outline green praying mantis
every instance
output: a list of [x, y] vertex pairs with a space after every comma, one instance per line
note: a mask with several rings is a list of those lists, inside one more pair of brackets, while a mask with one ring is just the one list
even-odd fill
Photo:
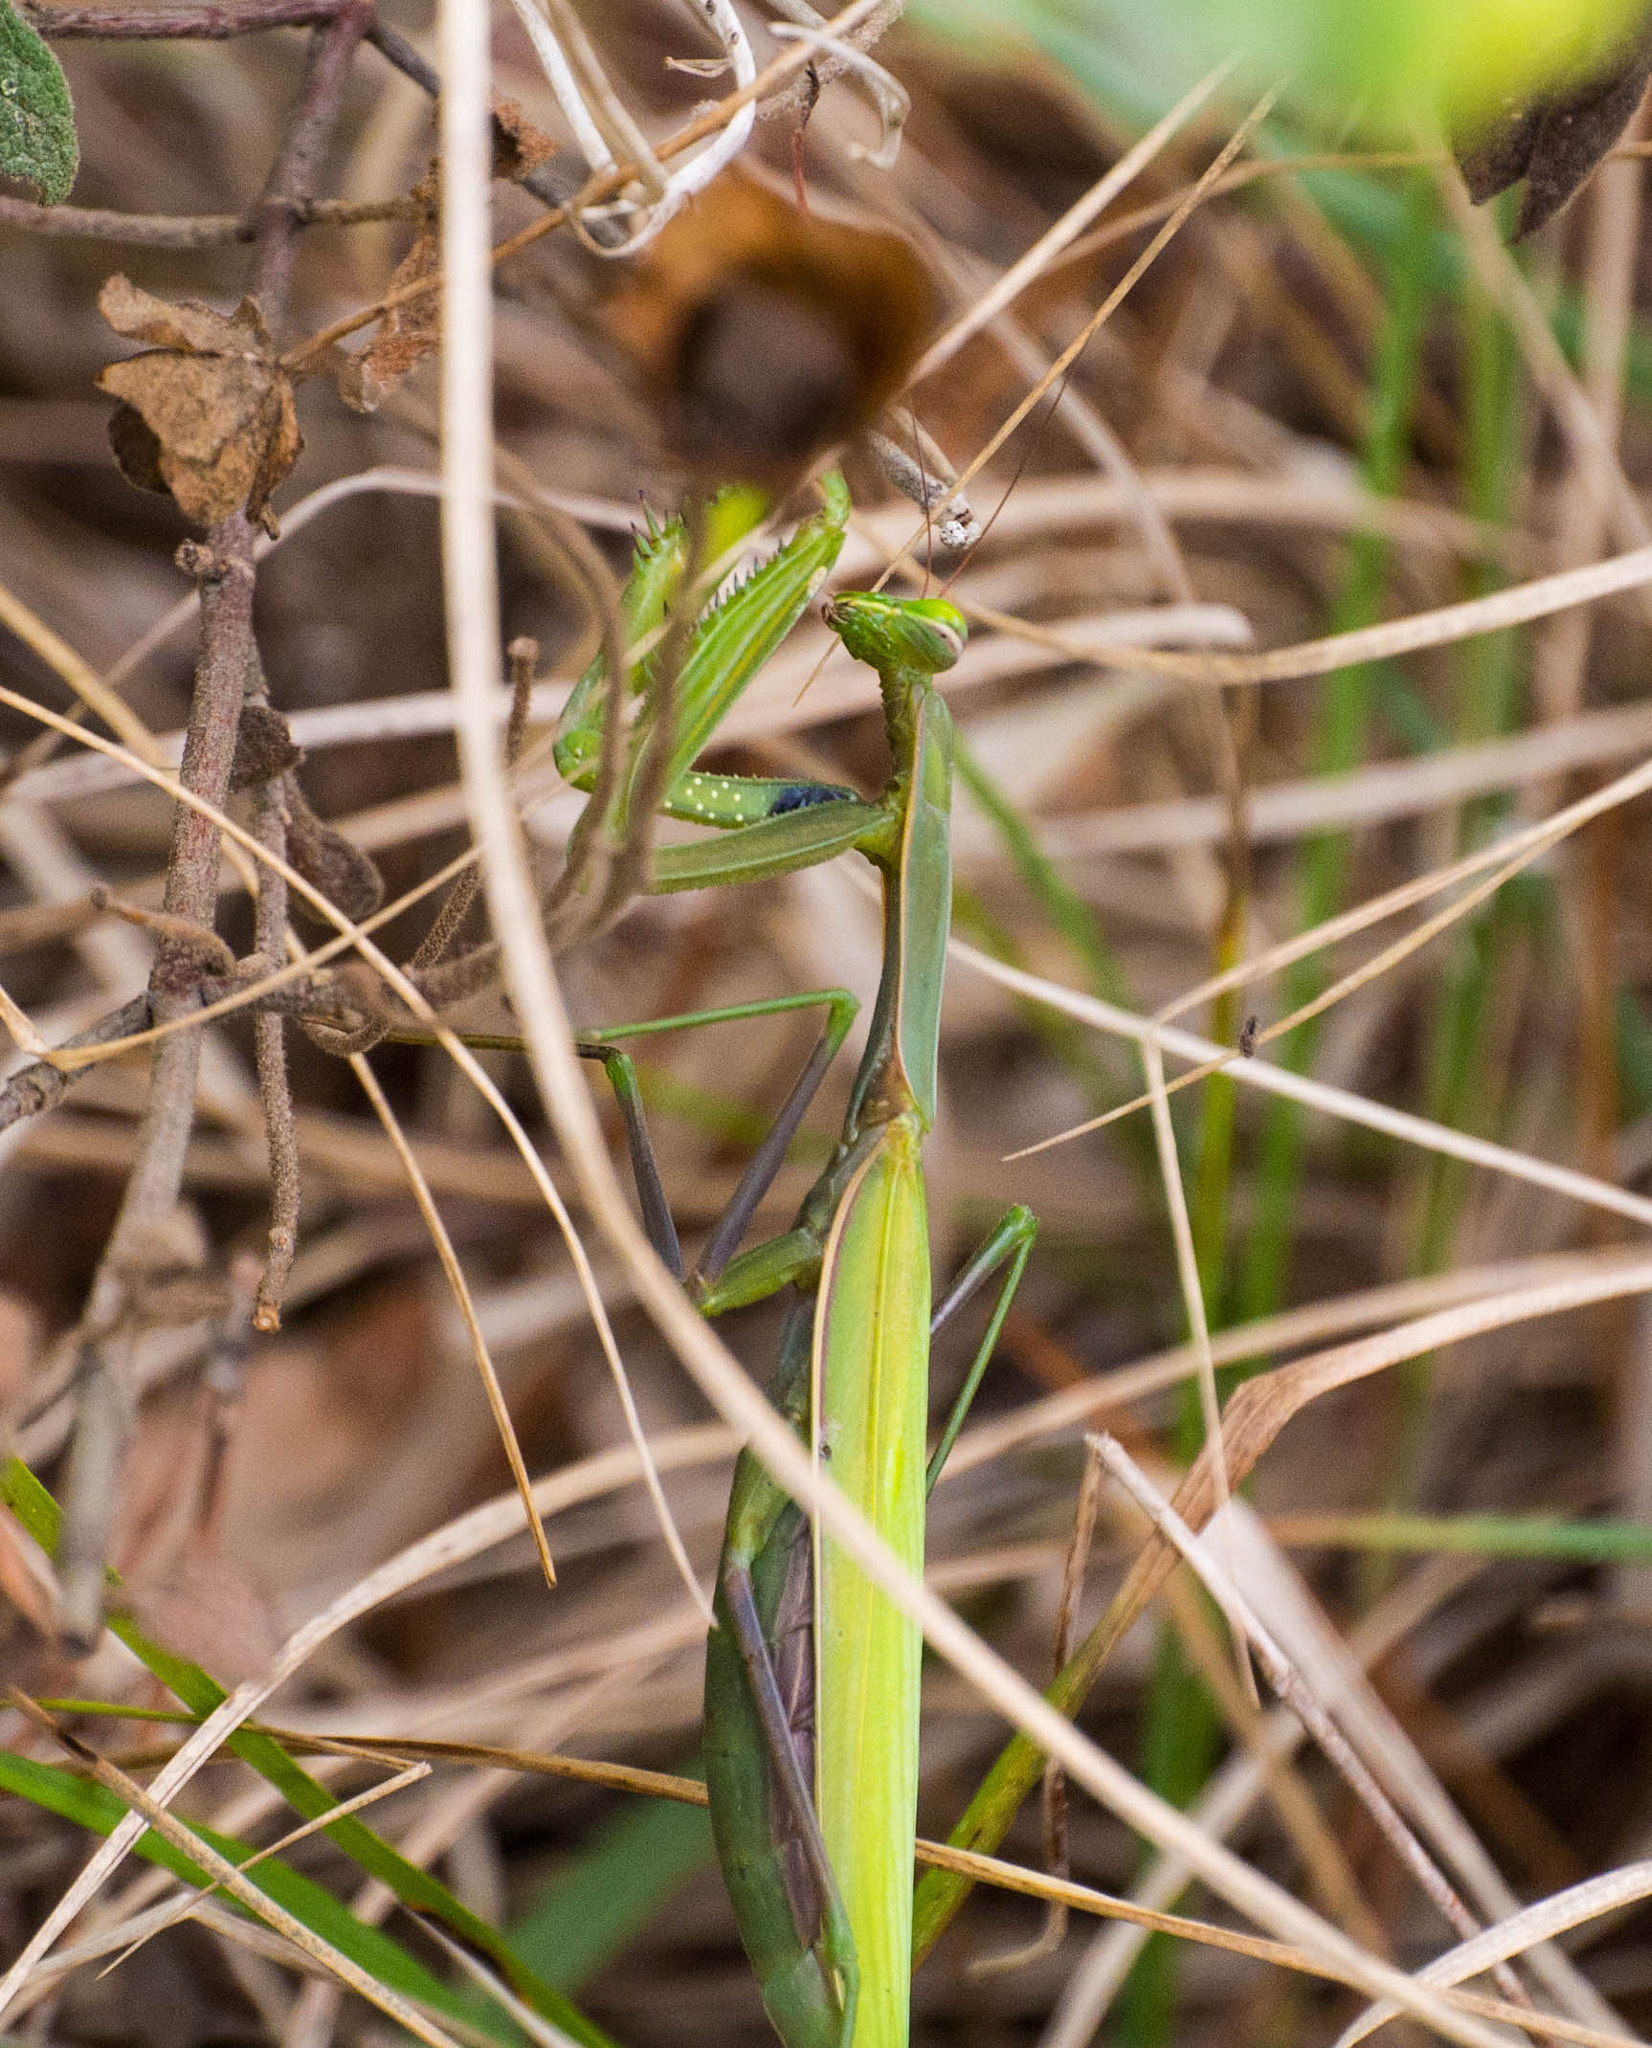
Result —
[[[834, 785], [706, 775], [692, 765], [731, 702], [785, 636], [836, 557], [849, 507], [843, 485], [828, 478], [825, 508], [695, 630], [682, 663], [664, 811], [720, 830], [716, 837], [658, 851], [652, 886], [673, 889], [760, 878], [858, 850], [882, 875], [884, 944], [881, 980], [839, 1141], [788, 1232], [741, 1252], [736, 1249], [856, 1011], [846, 990], [817, 992], [605, 1033], [603, 1039], [820, 1003], [828, 1015], [815, 1050], [691, 1273], [687, 1273], [641, 1127], [627, 1061], [610, 1042], [581, 1047], [606, 1062], [620, 1094], [644, 1216], [662, 1252], [708, 1315], [787, 1293], [773, 1399], [804, 1442], [912, 1572], [922, 1572], [925, 1501], [989, 1360], [1037, 1228], [1028, 1210], [1012, 1207], [939, 1305], [932, 1308], [921, 1144], [935, 1117], [939, 1023], [951, 907], [952, 721], [932, 681], [958, 659], [968, 628], [946, 601], [844, 593], [824, 613], [847, 650], [878, 672], [890, 759], [887, 783], [873, 803]], [[903, 2048], [908, 2029], [921, 1640], [915, 1624], [830, 1543], [747, 1451], [736, 1466], [718, 1575], [705, 1688], [705, 1768], [718, 1856], [768, 2013], [787, 2048]], [[934, 1455], [926, 1456], [930, 1335], [997, 1273], [1000, 1283], [984, 1336]], [[646, 536], [622, 606], [631, 644], [657, 627], [683, 574], [683, 539], [674, 527]], [[596, 664], [574, 689], [558, 732], [557, 760], [568, 780], [593, 783], [610, 692]], [[648, 739], [632, 745], [631, 776]]]

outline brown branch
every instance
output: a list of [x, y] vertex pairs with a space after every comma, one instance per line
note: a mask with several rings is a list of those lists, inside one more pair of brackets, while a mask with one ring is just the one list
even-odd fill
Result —
[[[254, 1016], [325, 1018], [340, 1007], [353, 1011], [359, 994], [353, 982], [330, 968], [257, 994], [247, 993], [246, 975], [204, 977], [194, 992], [202, 1008], [245, 994], [243, 1007]], [[56, 1106], [67, 1092], [97, 1063], [62, 1069], [46, 1058], [24, 1066], [0, 1084], [0, 1132]], [[60, 1051], [80, 1050], [136, 1036], [146, 1031], [153, 1021], [151, 997], [147, 993], [137, 996], [61, 1043]]]
[[[68, 1473], [59, 1556], [62, 1634], [70, 1646], [89, 1651], [101, 1633], [107, 1539], [135, 1406], [127, 1366], [138, 1315], [138, 1282], [155, 1258], [155, 1233], [174, 1214], [182, 1188], [202, 1045], [199, 1031], [178, 1031], [157, 1041], [132, 1171], [77, 1329], [81, 1390]], [[243, 509], [212, 526], [205, 544], [187, 542], [179, 557], [200, 587], [200, 652], [180, 774], [183, 789], [219, 809], [228, 796], [244, 697], [260, 687], [252, 620], [255, 567], [253, 526]], [[304, 79], [260, 201], [250, 288], [272, 333], [283, 324], [298, 238], [293, 201], [306, 201], [336, 116], [350, 57], [372, 19], [368, 0], [347, 0], [303, 18], [327, 22], [313, 37]], [[167, 917], [208, 930], [214, 926], [220, 857], [218, 827], [192, 806], [177, 804], [162, 910]], [[151, 1016], [159, 1024], [184, 1015], [198, 1003], [203, 970], [199, 948], [163, 938], [150, 977]], [[261, 0], [263, 26], [288, 18]]]
[[[153, 1233], [177, 1208], [191, 1131], [201, 1043], [198, 1032], [179, 1032], [157, 1042], [132, 1171], [79, 1324], [79, 1401], [67, 1476], [59, 1557], [62, 1633], [67, 1647], [89, 1653], [101, 1634], [107, 1538], [134, 1410], [125, 1360], [133, 1333], [132, 1285], [152, 1255]], [[252, 653], [253, 530], [239, 512], [215, 528], [212, 544], [187, 543], [180, 554], [197, 575], [201, 591], [201, 654], [180, 776], [183, 785], [219, 807], [227, 794], [243, 687]], [[168, 918], [211, 929], [215, 907], [219, 859], [218, 829], [189, 806], [177, 805], [163, 907]], [[149, 979], [153, 1021], [168, 1021], [194, 1004], [202, 967], [198, 946], [163, 938]]]
[[[388, 61], [435, 101], [440, 96], [440, 78], [415, 45], [390, 26], [373, 21], [370, 0], [244, 0], [242, 5], [163, 10], [114, 6], [98, 8], [23, 8], [28, 23], [46, 39], [226, 39], [277, 28], [315, 26], [330, 23], [359, 3], [367, 7], [366, 37]], [[199, 225], [216, 230], [193, 239], [173, 240], [161, 233], [158, 216], [151, 231], [137, 235], [115, 225], [127, 217], [79, 209], [38, 207], [27, 201], [7, 200], [0, 209], [0, 222], [32, 228], [36, 231], [164, 246], [196, 247], [254, 238], [242, 216], [209, 217]], [[550, 209], [562, 207], [583, 180], [559, 176], [550, 166], [541, 166], [517, 181]], [[47, 227], [37, 223], [74, 214], [105, 226]], [[363, 210], [350, 213], [350, 219], [410, 218], [411, 207], [388, 216]], [[511, 139], [495, 115], [493, 124], [495, 145], [508, 146]], [[350, 210], [340, 207], [336, 219]]]
[[322, 155], [337, 119], [345, 79], [356, 49], [374, 20], [371, 0], [345, 0], [335, 16], [312, 34], [301, 89], [289, 118], [286, 135], [256, 209], [256, 253], [249, 286], [273, 335], [288, 295], [302, 222], [295, 210], [310, 200]]
[[[208, 544], [186, 542], [179, 552], [181, 565], [195, 575], [200, 589], [200, 653], [180, 772], [181, 786], [220, 809], [228, 792], [244, 691], [253, 660], [252, 605], [255, 575], [252, 525], [239, 511], [214, 529]], [[167, 914], [210, 926], [213, 922], [218, 881], [219, 839], [217, 826], [194, 807], [180, 803], [176, 812], [163, 904]], [[160, 976], [167, 952], [164, 947], [156, 972]]]
[[[675, 159], [724, 126], [740, 108], [764, 98], [773, 88], [813, 60], [809, 44], [797, 44], [770, 62], [749, 82], [711, 106], [655, 146], [654, 155], [661, 163]], [[283, 368], [300, 368], [335, 343], [397, 309], [440, 291], [444, 274], [437, 270], [410, 280], [305, 338], [282, 357]], [[590, 207], [619, 192], [642, 171], [635, 162], [620, 162], [586, 182], [579, 193], [558, 197], [544, 216], [492, 247], [489, 261], [497, 268], [567, 222], [575, 196], [582, 207]], [[534, 179], [524, 180], [525, 188], [548, 200]]]
[[[297, 1248], [301, 1189], [296, 1121], [287, 1071], [284, 1018], [278, 1010], [261, 1010], [254, 1021], [255, 1061], [271, 1171], [272, 1199], [265, 1262], [257, 1286], [252, 1324], [260, 1333], [272, 1333], [280, 1328], [280, 1306]], [[286, 947], [289, 905], [287, 880], [271, 866], [260, 864], [255, 914], [255, 951], [269, 967], [279, 966]], [[255, 797], [253, 829], [260, 842], [279, 858], [286, 857], [286, 826], [280, 782], [263, 784]]]
[[[53, 1107], [88, 1068], [60, 1069], [45, 1059], [21, 1068], [0, 1086], [0, 1131]], [[62, 1050], [86, 1048], [130, 1036], [147, 1029], [151, 1019], [148, 993], [134, 998], [65, 1041]]]
[[[278, 1010], [261, 1011], [254, 1022], [255, 1062], [270, 1165], [272, 1201], [264, 1262], [250, 1310], [251, 1326], [263, 1334], [280, 1329], [280, 1304], [296, 1253], [301, 1191], [296, 1121], [287, 1072], [284, 1019]], [[288, 858], [287, 764], [296, 753], [285, 720], [269, 706], [266, 675], [255, 651], [238, 725], [232, 786], [252, 785], [252, 832], [278, 862]], [[265, 973], [280, 966], [288, 949], [290, 901], [287, 879], [273, 864], [259, 863], [256, 883], [254, 957]]]
[[29, 7], [21, 10], [30, 26], [49, 39], [108, 39], [115, 40], [192, 39], [223, 40], [280, 27], [311, 26], [329, 22], [353, 4], [353, 0], [238, 0], [238, 5], [217, 4], [173, 9], [117, 6], [73, 8]]
[[[253, 242], [258, 225], [252, 213], [193, 216], [129, 214], [114, 210], [65, 206], [47, 207], [28, 200], [0, 195], [0, 228], [9, 227], [48, 238], [108, 241], [127, 245], [192, 249]], [[291, 202], [291, 214], [296, 225], [341, 227], [414, 218], [417, 209], [412, 199], [400, 197], [377, 201], [353, 202], [322, 200]]]

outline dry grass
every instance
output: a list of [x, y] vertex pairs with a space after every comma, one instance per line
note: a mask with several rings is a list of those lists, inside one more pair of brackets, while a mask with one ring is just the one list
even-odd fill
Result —
[[[915, 101], [900, 159], [885, 173], [852, 155], [877, 123], [843, 83], [815, 110], [804, 161], [821, 191], [840, 193], [915, 237], [947, 303], [914, 398], [962, 472], [1069, 350], [1060, 398], [990, 454], [972, 492], [1002, 505], [951, 593], [977, 623], [948, 691], [967, 742], [1054, 864], [1032, 875], [960, 795], [958, 937], [929, 1164], [936, 1268], [949, 1269], [1011, 1201], [1044, 1229], [1008, 1335], [932, 1517], [932, 1585], [1014, 1670], [1042, 1682], [1060, 1603], [1083, 1431], [1102, 1417], [1164, 1480], [1191, 1448], [1177, 1387], [1241, 1361], [1278, 1368], [1229, 1397], [1223, 1430], [1255, 1510], [1208, 1547], [1448, 1880], [1461, 1920], [1294, 1727], [1267, 1716], [1115, 1496], [1080, 1605], [1117, 1643], [1074, 1749], [1075, 1879], [1221, 1921], [1217, 1893], [1308, 1954], [1184, 1945], [1180, 2003], [1155, 2033], [1138, 1995], [1110, 2022], [1130, 2041], [1335, 2040], [1384, 1964], [1415, 1970], [1526, 1901], [1560, 1901], [1472, 1955], [1479, 1971], [1575, 1924], [1565, 1943], [1476, 1988], [1556, 2015], [1539, 2038], [1634, 2034], [1647, 1987], [1646, 1555], [1401, 1530], [1403, 1556], [1360, 1548], [1378, 1509], [1441, 1517], [1649, 1518], [1646, 552], [1637, 161], [1614, 163], [1516, 265], [1449, 171], [1367, 161], [1367, 192], [1438, 178], [1437, 248], [1479, 283], [1430, 294], [1420, 322], [1415, 398], [1390, 489], [1361, 479], [1396, 257], [1281, 174], [1224, 186], [1224, 148], [1249, 148], [1243, 104], [1188, 106], [1129, 158], [1126, 134], [1047, 67], [989, 64], [905, 30], [879, 46]], [[484, 1917], [504, 1925], [597, 1921], [604, 1871], [639, 1900], [637, 1924], [597, 1956], [578, 2001], [615, 2039], [639, 2044], [769, 2037], [704, 1845], [660, 1801], [523, 1770], [516, 1753], [567, 1749], [676, 1772], [699, 1732], [700, 1614], [661, 1534], [603, 1350], [591, 1294], [605, 1304], [691, 1582], [715, 1557], [733, 1442], [700, 1389], [737, 1403], [717, 1340], [659, 1291], [613, 1195], [599, 1093], [557, 1058], [549, 967], [493, 897], [536, 1059], [380, 1045], [353, 1075], [290, 1032], [295, 1144], [305, 1203], [280, 1334], [260, 1335], [233, 1387], [206, 1373], [213, 1314], [153, 1315], [110, 1550], [148, 1628], [305, 1736], [475, 1746], [368, 1814]], [[490, 418], [508, 490], [553, 496], [620, 572], [638, 499], [682, 495], [652, 400], [596, 318], [596, 272], [565, 235], [497, 270], [491, 407], [482, 214], [462, 207], [463, 123], [449, 137], [448, 529], [410, 412], [349, 413], [319, 380], [303, 388], [304, 456], [261, 551], [255, 626], [270, 692], [306, 749], [315, 806], [378, 860], [396, 913], [371, 935], [410, 956], [431, 913], [399, 905], [477, 840], [508, 876], [503, 790], [476, 739], [498, 670], [484, 491]], [[0, 792], [0, 985], [19, 1045], [50, 1046], [143, 987], [153, 942], [89, 905], [97, 883], [153, 906], [166, 860], [195, 610], [171, 558], [185, 527], [115, 474], [90, 386], [113, 344], [95, 312], [111, 269], [168, 296], [233, 304], [244, 255], [234, 246], [117, 248], [0, 225], [0, 584], [4, 740], [97, 699], [122, 745], [83, 752], [71, 737]], [[385, 2037], [291, 1950], [206, 1907], [102, 1979], [89, 1961], [143, 1932], [170, 1881], [130, 1860], [88, 1902], [85, 1835], [15, 1798], [0, 1806], [0, 1962], [67, 1897], [84, 1911], [5, 2016], [46, 2040], [351, 2042]], [[98, 1060], [55, 1108], [0, 1134], [0, 1416], [59, 1491], [78, 1391], [61, 1345], [141, 1148], [142, 1054]], [[263, 177], [298, 70], [298, 36], [67, 47], [87, 163], [76, 203], [152, 214], [233, 214]], [[581, 1024], [844, 982], [869, 995], [878, 925], [861, 877], [836, 870], [653, 902], [556, 958], [567, 1011]], [[915, 2038], [1077, 2045], [1104, 2023], [1145, 1930], [1076, 1918], [1014, 1972], [970, 1966], [1038, 1933], [1031, 1906], [979, 1888], [914, 1985]], [[686, 1235], [714, 1217], [744, 1157], [731, 1119], [779, 1100], [807, 1041], [788, 1017], [681, 1036], [649, 1051], [663, 1170]], [[208, 1030], [168, 1271], [216, 1282], [262, 1252], [270, 1192], [249, 1024], [227, 1010]], [[772, 665], [730, 726], [728, 760], [876, 784], [875, 694], [812, 622]], [[154, 1706], [160, 1697], [112, 1638], [75, 1665], [53, 1644], [52, 1571], [9, 1522], [0, 1528], [0, 1664], [27, 1691]], [[1139, 1609], [1177, 1631], [1228, 1721], [1182, 1837], [1111, 1760], [1134, 1761], [1165, 1696]], [[368, 50], [357, 57], [327, 191], [351, 201], [400, 195], [437, 146], [426, 102]], [[591, 631], [544, 530], [506, 511], [497, 623], [542, 646], [541, 727], [590, 652]], [[921, 1828], [944, 1836], [1022, 1708], [938, 1664], [928, 1676]], [[384, 294], [406, 229], [316, 224], [303, 238], [287, 343], [341, 327]], [[260, 1843], [291, 1817], [198, 1735], [149, 1788], [181, 1812]], [[639, 6], [602, 23], [617, 79], [659, 135], [688, 117], [703, 87], [659, 67], [676, 20]], [[838, 581], [921, 577], [928, 542], [867, 461], [851, 456], [857, 508]], [[1269, 1085], [1311, 1110], [1270, 1301], [1257, 1233]], [[1324, 684], [1352, 656], [1372, 665], [1373, 712], [1354, 756], [1326, 773]], [[476, 1373], [490, 1362], [534, 1481], [558, 1584], [549, 1592]], [[548, 128], [557, 120], [524, 38], [499, 27], [494, 82]], [[1279, 1080], [1269, 1039], [1331, 986], [1311, 1078]], [[1317, 950], [1299, 945], [1315, 834], [1348, 834]], [[517, 793], [541, 845], [566, 839], [578, 803], [527, 769]], [[391, 1911], [325, 1843], [289, 1852], [370, 1920]], [[776, 1318], [747, 1312], [722, 1336], [759, 1381]], [[225, 871], [220, 928], [251, 950], [250, 869]], [[1575, 376], [1544, 307], [1569, 293], [1590, 309]], [[146, 1776], [157, 1743], [134, 1721], [98, 1737]], [[1221, 1497], [1208, 1451], [1178, 1497], [1196, 1524]], [[1026, 1150], [1145, 1091], [1157, 1100], [1083, 1138]], [[1143, 210], [1129, 236], [1064, 246], [1112, 207]], [[1161, 1091], [1218, 1040], [1222, 1071], [1180, 1096]], [[816, 1168], [788, 1167], [763, 1216], [779, 1225]], [[1350, 553], [1375, 563], [1375, 611], [1350, 610]], [[789, 121], [760, 124], [753, 147], [789, 173]], [[313, 1761], [341, 1796], [363, 1788], [360, 1756]], [[494, 239], [541, 210], [495, 185]], [[588, 1288], [546, 1191], [565, 1178]], [[8, 1712], [7, 1746], [47, 1759], [47, 1739]], [[1036, 1866], [1035, 1801], [1004, 1852]], [[960, 1340], [938, 1348], [936, 1409], [961, 1367]], [[1209, 1137], [1233, 1088], [1229, 1170]], [[1475, 433], [1506, 436], [1492, 486]]]

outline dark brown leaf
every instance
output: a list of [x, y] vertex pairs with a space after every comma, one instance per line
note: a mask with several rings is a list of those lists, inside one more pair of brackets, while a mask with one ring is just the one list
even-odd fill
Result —
[[185, 354], [250, 354], [268, 358], [271, 341], [255, 302], [244, 298], [234, 314], [227, 316], [198, 301], [168, 302], [131, 283], [124, 275], [117, 273], [106, 281], [99, 294], [98, 307], [108, 326], [123, 337]]
[[249, 703], [242, 708], [229, 786], [232, 792], [239, 792], [274, 781], [297, 766], [304, 758], [302, 749], [293, 741], [285, 716], [267, 704]]
[[287, 854], [290, 864], [354, 923], [372, 914], [384, 899], [384, 881], [371, 858], [316, 815], [291, 776], [287, 783], [289, 813]]
[[[437, 348], [439, 341], [439, 300], [433, 291], [387, 311], [371, 343], [356, 356], [342, 352], [337, 384], [343, 401], [354, 410], [373, 413], [410, 371]], [[431, 274], [439, 264], [439, 173], [434, 167], [410, 194], [419, 207], [414, 239], [392, 275], [391, 292]]]
[[119, 403], [110, 417], [107, 430], [111, 449], [124, 476], [137, 487], [162, 494], [170, 494], [166, 478], [161, 469], [161, 441], [138, 411], [128, 404]]
[[496, 99], [493, 104], [493, 174], [496, 178], [518, 183], [557, 154], [557, 145], [551, 137], [531, 123], [514, 100]]
[[610, 328], [669, 410], [676, 452], [701, 472], [781, 487], [795, 480], [814, 456], [867, 423], [895, 393], [921, 346], [931, 315], [932, 295], [925, 269], [911, 245], [887, 228], [802, 212], [783, 195], [738, 170], [722, 178], [653, 241], [609, 311]]

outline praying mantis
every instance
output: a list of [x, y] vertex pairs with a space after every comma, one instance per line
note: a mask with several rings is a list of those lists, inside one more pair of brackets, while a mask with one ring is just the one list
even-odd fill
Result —
[[[667, 814], [722, 828], [717, 837], [657, 854], [654, 888], [694, 887], [785, 872], [853, 847], [877, 867], [883, 882], [884, 951], [880, 984], [839, 1141], [788, 1232], [739, 1253], [737, 1247], [856, 1011], [853, 997], [838, 989], [605, 1033], [604, 1038], [818, 1002], [829, 1012], [814, 1052], [691, 1273], [687, 1274], [640, 1125], [625, 1060], [610, 1042], [581, 1048], [606, 1062], [619, 1088], [643, 1210], [661, 1250], [709, 1316], [784, 1292], [788, 1296], [773, 1397], [782, 1414], [911, 1571], [922, 1572], [925, 1501], [991, 1355], [1037, 1230], [1030, 1211], [1011, 1208], [933, 1313], [921, 1145], [936, 1112], [938, 1036], [951, 903], [952, 721], [932, 679], [957, 661], [968, 627], [946, 601], [843, 593], [824, 612], [846, 649], [878, 672], [891, 768], [875, 803], [832, 785], [707, 776], [691, 767], [717, 720], [794, 621], [836, 555], [849, 503], [840, 481], [829, 479], [824, 510], [704, 623], [681, 665], [674, 752], [664, 783]], [[908, 2026], [921, 1639], [914, 1623], [827, 1540], [747, 1451], [736, 1466], [718, 1575], [705, 1690], [705, 1768], [718, 1856], [767, 2010], [786, 2048], [904, 2048]], [[926, 1457], [930, 1335], [996, 1273], [1000, 1282], [987, 1327], [934, 1456]], [[622, 608], [632, 642], [661, 618], [682, 557], [669, 531], [647, 536]], [[588, 670], [564, 711], [557, 756], [569, 779], [591, 778], [602, 735], [598, 679]]]

